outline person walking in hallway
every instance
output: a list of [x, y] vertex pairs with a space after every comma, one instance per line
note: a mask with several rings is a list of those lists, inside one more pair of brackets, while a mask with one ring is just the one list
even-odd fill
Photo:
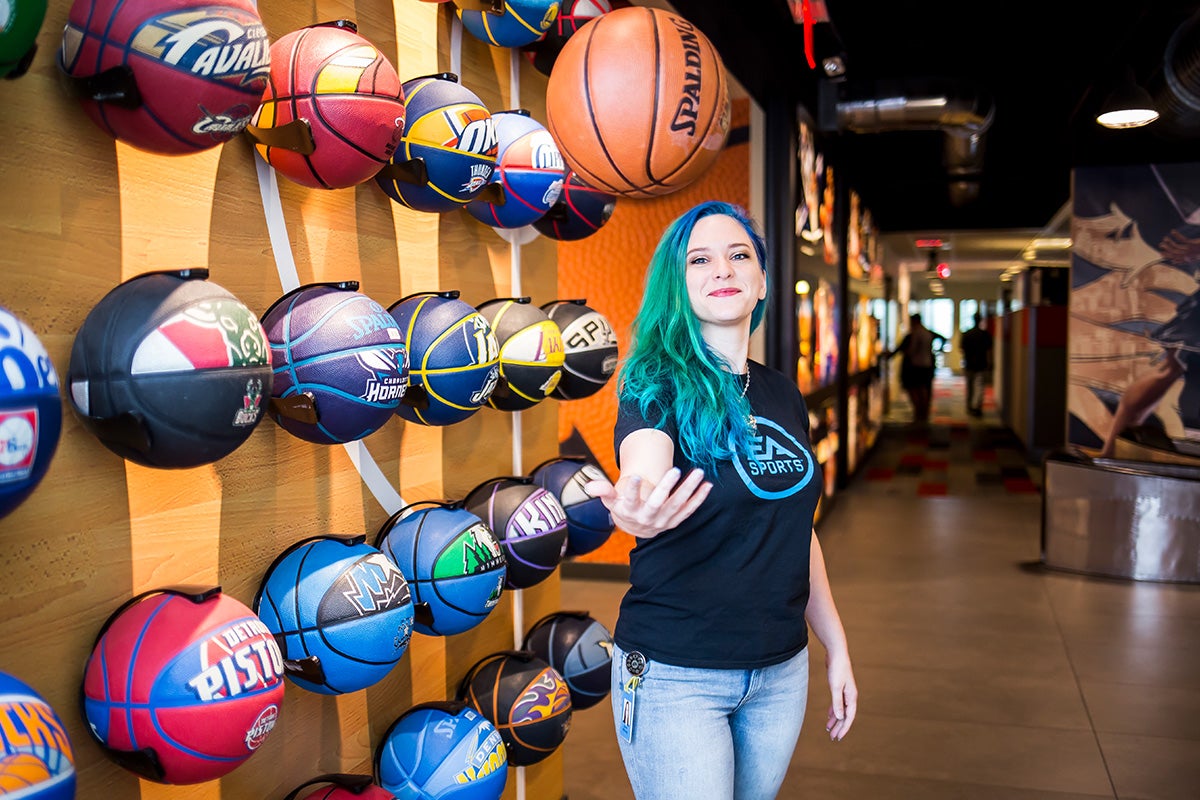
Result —
[[966, 401], [968, 414], [975, 417], [981, 417], [986, 383], [992, 368], [992, 358], [993, 338], [990, 332], [983, 327], [983, 315], [977, 311], [974, 315], [974, 326], [961, 335], [963, 366], [966, 382]]
[[632, 326], [632, 346], [620, 369], [614, 442], [620, 474], [615, 485], [602, 478], [588, 483], [584, 491], [601, 499], [620, 528], [637, 538], [630, 556], [630, 585], [623, 597], [613, 634], [611, 700], [618, 745], [637, 800], [770, 800], [778, 795], [798, 740], [808, 700], [809, 628], [826, 650], [825, 675], [831, 697], [824, 728], [831, 740], [842, 740], [856, 719], [858, 694], [844, 629], [835, 605], [813, 520], [822, 491], [821, 468], [811, 448], [807, 405], [792, 378], [749, 359], [750, 332], [762, 321], [767, 303], [766, 244], [743, 209], [723, 202], [704, 202], [669, 224], [651, 257], [641, 304]]
[[934, 343], [937, 342], [939, 349], [945, 342], [945, 338], [924, 327], [920, 313], [912, 313], [910, 317], [910, 326], [908, 332], [895, 349], [887, 355], [892, 356], [899, 352], [902, 356], [900, 377], [901, 384], [908, 396], [913, 408], [914, 422], [924, 423], [929, 420], [932, 398], [932, 392], [934, 373]]

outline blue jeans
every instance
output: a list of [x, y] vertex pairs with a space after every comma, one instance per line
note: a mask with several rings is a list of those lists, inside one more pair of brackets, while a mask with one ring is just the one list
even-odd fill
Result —
[[683, 667], [648, 661], [635, 692], [631, 742], [620, 734], [625, 685], [631, 676], [625, 665], [626, 653], [614, 644], [612, 667], [611, 700], [620, 751], [637, 800], [768, 800], [775, 798], [787, 770], [798, 738], [806, 707], [809, 668], [807, 647], [785, 663], [758, 669], [714, 669]]

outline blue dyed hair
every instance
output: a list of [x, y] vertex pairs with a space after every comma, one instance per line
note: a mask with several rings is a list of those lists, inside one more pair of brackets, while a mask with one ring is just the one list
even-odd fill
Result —
[[[679, 435], [677, 445], [686, 459], [713, 477], [717, 462], [732, 459], [735, 453], [750, 454], [751, 441], [746, 419], [750, 411], [740, 380], [732, 373], [743, 365], [730, 365], [703, 340], [698, 319], [692, 310], [686, 283], [688, 245], [695, 224], [704, 217], [723, 214], [737, 220], [746, 230], [762, 268], [766, 267], [766, 245], [753, 222], [742, 208], [725, 202], [711, 201], [694, 206], [667, 226], [653, 254], [647, 272], [643, 299], [631, 328], [633, 344], [621, 368], [619, 383], [620, 400], [636, 402], [647, 419], [669, 418], [675, 421]], [[757, 328], [764, 317], [767, 299], [758, 300], [751, 317], [751, 332]]]

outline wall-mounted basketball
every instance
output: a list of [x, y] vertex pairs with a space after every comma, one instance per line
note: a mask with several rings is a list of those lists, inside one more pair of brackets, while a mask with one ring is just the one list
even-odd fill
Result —
[[141, 149], [166, 154], [185, 154], [209, 149], [233, 138], [249, 123], [267, 82], [271, 56], [270, 43], [254, 0], [75, 0], [69, 13], [58, 54], [58, 66], [69, 77], [86, 114], [109, 135]]
[[541, 761], [555, 751], [564, 740], [569, 729], [572, 710], [570, 693], [565, 681], [550, 665], [529, 651], [506, 651], [486, 656], [470, 668], [461, 685], [458, 696], [489, 720], [495, 727], [504, 741], [509, 763], [514, 766], [527, 766]]
[[499, 380], [487, 400], [489, 406], [498, 410], [515, 411], [530, 408], [543, 400], [553, 392], [560, 380], [564, 357], [561, 331], [545, 312], [530, 303], [530, 297], [515, 298], [497, 298], [480, 305], [479, 312], [489, 323], [499, 343]]
[[528, 588], [547, 578], [561, 563], [567, 543], [566, 513], [552, 493], [537, 485], [529, 478], [504, 476], [490, 479], [471, 490], [462, 502], [464, 508], [484, 521], [498, 539], [505, 554], [506, 571], [505, 586], [512, 589]]
[[0, 77], [12, 79], [20, 77], [28, 70], [37, 51], [36, 40], [46, 13], [48, 0], [11, 0], [7, 5], [8, 13], [4, 19], [0, 20]]
[[392, 64], [372, 43], [357, 33], [356, 25], [346, 20], [309, 26], [284, 35], [272, 45], [270, 79], [247, 131], [261, 157], [284, 176], [307, 187], [333, 189], [349, 187], [370, 180], [392, 156], [403, 132], [406, 113], [401, 83]]
[[573, 241], [585, 238], [599, 230], [611, 217], [616, 205], [616, 195], [589, 187], [574, 171], [568, 170], [559, 199], [545, 215], [532, 223], [533, 227], [544, 236], [561, 241]]
[[269, 412], [279, 425], [298, 438], [321, 444], [338, 444], [362, 439], [392, 419], [408, 386], [408, 359], [402, 332], [393, 317], [378, 303], [357, 291], [357, 281], [303, 285], [281, 296], [262, 317], [269, 342], [274, 379]]
[[563, 336], [564, 352], [563, 373], [553, 392], [554, 397], [564, 400], [576, 399], [591, 396], [607, 383], [615, 372], [618, 358], [618, 348], [616, 336], [612, 326], [605, 316], [586, 305], [586, 299], [552, 301], [541, 308], [559, 328]]
[[565, 42], [583, 25], [595, 18], [612, 10], [615, 5], [609, 0], [562, 0], [559, 12], [554, 22], [541, 37], [523, 48], [533, 66], [544, 75], [550, 75], [554, 63]]
[[503, 739], [492, 723], [475, 709], [462, 701], [436, 701], [413, 706], [396, 719], [385, 733], [375, 753], [375, 775], [380, 785], [406, 800], [499, 800], [505, 787], [507, 776], [507, 754]]
[[250, 609], [216, 587], [200, 592], [166, 589], [141, 593], [119, 608], [105, 623], [86, 662], [82, 693], [85, 728], [113, 762], [149, 780], [169, 784], [194, 784], [222, 777], [252, 757], [276, 725], [284, 692], [283, 659], [270, 631]]
[[416, 210], [434, 213], [452, 211], [475, 199], [490, 183], [499, 147], [491, 114], [474, 93], [460, 84], [453, 73], [444, 73], [406, 81], [402, 86], [406, 109], [405, 128], [398, 147], [388, 163], [375, 176], [376, 182], [391, 199]]
[[604, 626], [586, 612], [562, 611], [544, 617], [531, 626], [525, 637], [522, 648], [533, 652], [557, 671], [566, 682], [570, 691], [573, 710], [591, 708], [610, 694], [611, 666], [613, 643], [611, 634]]
[[658, 8], [634, 6], [611, 11], [587, 23], [563, 45], [546, 86], [547, 124], [567, 164], [590, 186], [619, 195], [642, 198], [671, 193], [693, 182], [711, 166], [726, 142], [730, 124], [730, 105], [725, 68], [713, 45], [695, 25], [679, 15]]
[[[372, 776], [344, 773], [319, 775], [294, 788], [283, 800], [396, 800], [396, 796], [384, 788], [374, 784]], [[301, 792], [311, 786], [319, 787], [305, 793], [301, 796]]]
[[408, 347], [410, 372], [410, 384], [396, 413], [407, 421], [428, 425], [447, 425], [462, 421], [482, 407], [493, 391], [499, 379], [499, 345], [488, 320], [473, 307], [459, 299], [459, 291], [419, 293], [403, 298], [388, 309], [400, 327]]
[[207, 269], [146, 273], [127, 280], [106, 294], [87, 315], [74, 340], [66, 379], [73, 408], [89, 431], [117, 455], [148, 467], [185, 468], [211, 463], [229, 454], [247, 440], [264, 415], [264, 399], [270, 397], [272, 380], [267, 336], [253, 313], [227, 290], [207, 280]]
[[401, 508], [384, 523], [377, 538], [377, 547], [404, 573], [412, 592], [417, 631], [426, 635], [448, 636], [469, 630], [484, 620], [497, 605], [505, 584], [506, 560], [496, 535], [478, 516], [454, 504], [424, 501]]
[[414, 608], [408, 583], [395, 563], [361, 537], [316, 536], [296, 543], [284, 550], [267, 569], [252, 607], [274, 636], [282, 651], [287, 676], [302, 688], [321, 694], [334, 695], [359, 691], [382, 680], [406, 652], [413, 628]]
[[592, 497], [583, 488], [589, 481], [605, 478], [605, 474], [599, 466], [581, 457], [562, 457], [544, 462], [534, 469], [531, 475], [535, 483], [551, 492], [563, 507], [567, 518], [567, 541], [566, 556], [582, 555], [597, 549], [609, 538], [615, 526], [610, 513], [600, 498]]
[[552, 25], [559, 12], [560, 5], [559, 0], [505, 0], [497, 5], [503, 10], [498, 14], [493, 11], [459, 6], [456, 10], [466, 30], [477, 38], [494, 46], [510, 48], [517, 48], [530, 43], [542, 36]]
[[0, 672], [0, 742], [0, 797], [24, 800], [75, 800], [76, 777], [72, 745], [62, 720], [42, 696], [26, 683], [7, 673]]
[[42, 343], [27, 325], [4, 307], [0, 307], [0, 518], [6, 516], [30, 495], [43, 478], [56, 451], [62, 424], [62, 408], [57, 374]]
[[542, 217], [557, 202], [562, 191], [566, 170], [557, 146], [547, 129], [522, 110], [496, 112], [493, 116], [498, 140], [497, 166], [491, 181], [499, 184], [502, 191], [502, 202], [493, 202], [483, 197], [466, 205], [467, 211], [481, 222], [497, 228], [520, 228]]

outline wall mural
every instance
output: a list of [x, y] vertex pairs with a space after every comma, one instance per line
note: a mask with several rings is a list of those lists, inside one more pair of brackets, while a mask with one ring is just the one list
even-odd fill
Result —
[[1069, 335], [1068, 442], [1096, 456], [1200, 464], [1200, 163], [1078, 168], [1074, 175], [1073, 241]]

